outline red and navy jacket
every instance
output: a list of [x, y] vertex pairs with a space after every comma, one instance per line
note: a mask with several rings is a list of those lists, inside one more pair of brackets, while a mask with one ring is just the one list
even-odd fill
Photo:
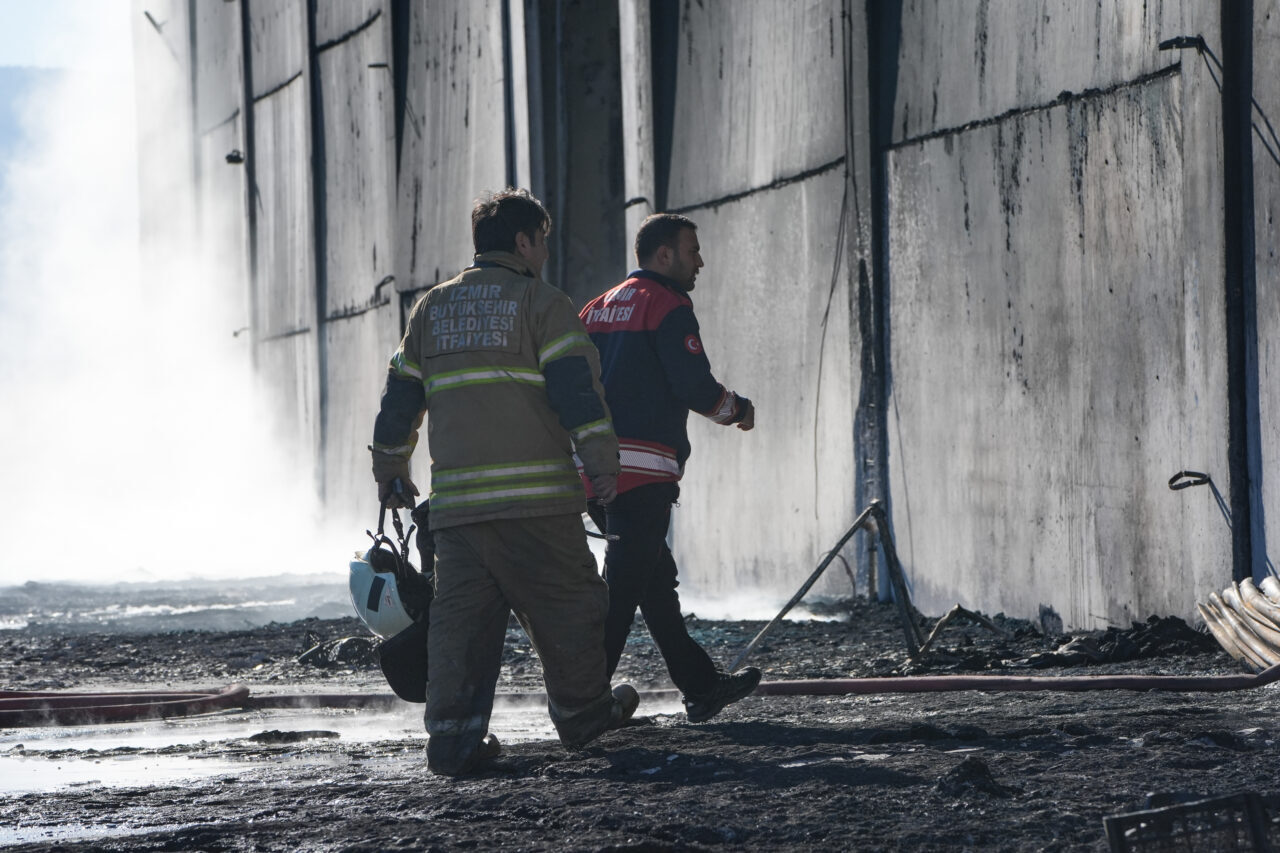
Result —
[[601, 357], [601, 379], [619, 443], [621, 470], [618, 486], [619, 494], [644, 484], [679, 481], [690, 452], [686, 421], [691, 410], [727, 426], [744, 418], [750, 401], [728, 390], [715, 379], [702, 345], [691, 299], [677, 281], [642, 268], [631, 273], [625, 281], [588, 303], [579, 314]]

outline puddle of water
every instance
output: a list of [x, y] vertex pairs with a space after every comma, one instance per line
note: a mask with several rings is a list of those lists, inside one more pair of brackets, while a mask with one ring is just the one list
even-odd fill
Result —
[[117, 827], [94, 826], [82, 824], [60, 824], [53, 825], [12, 828], [0, 827], [0, 848], [18, 844], [39, 843], [64, 843], [111, 838], [116, 839], [144, 833], [171, 831], [183, 828], [180, 824], [174, 824], [155, 826], [136, 831], [131, 831]]
[[0, 795], [8, 795], [102, 786], [118, 787], [147, 786], [232, 774], [244, 769], [244, 763], [209, 759], [198, 760], [187, 756], [85, 756], [63, 757], [55, 760], [42, 756], [0, 756]]
[[[218, 759], [218, 744], [236, 742], [266, 730], [337, 732], [339, 744], [355, 744], [407, 739], [425, 741], [421, 705], [405, 704], [390, 711], [338, 709], [290, 709], [223, 713], [150, 722], [66, 727], [38, 727], [0, 730], [0, 796], [73, 789], [82, 786], [128, 787], [154, 785], [243, 773], [254, 769], [254, 757]], [[513, 703], [500, 700], [494, 706], [490, 730], [505, 744], [556, 738], [543, 701]], [[642, 703], [640, 713], [648, 715], [675, 713], [683, 709], [676, 698]], [[313, 765], [338, 761], [328, 752], [301, 753], [287, 760]], [[150, 751], [188, 747], [199, 754], [155, 754]], [[140, 750], [147, 754], [102, 754], [117, 749]], [[279, 756], [271, 757], [272, 764], [280, 762]]]
[[293, 731], [312, 730], [336, 731], [346, 741], [361, 742], [401, 737], [422, 730], [421, 712], [413, 706], [385, 713], [342, 709], [286, 709], [266, 711], [233, 712], [141, 722], [59, 727], [36, 727], [0, 730], [0, 755], [11, 752], [19, 743], [27, 753], [69, 750], [158, 749], [245, 738], [264, 730], [277, 729]]

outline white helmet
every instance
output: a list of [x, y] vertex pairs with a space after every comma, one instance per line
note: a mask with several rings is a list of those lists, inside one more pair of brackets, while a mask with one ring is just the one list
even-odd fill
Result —
[[371, 563], [375, 546], [362, 554], [357, 551], [350, 563], [349, 586], [353, 604], [358, 616], [374, 634], [385, 640], [394, 636], [410, 626], [415, 621], [405, 609], [394, 571], [377, 571]]

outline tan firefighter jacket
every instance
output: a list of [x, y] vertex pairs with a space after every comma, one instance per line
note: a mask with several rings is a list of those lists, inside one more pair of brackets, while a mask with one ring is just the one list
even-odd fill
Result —
[[430, 289], [413, 307], [403, 341], [393, 357], [374, 434], [373, 451], [409, 457], [417, 441], [417, 427], [425, 410], [431, 463], [430, 516], [432, 530], [485, 520], [583, 512], [586, 499], [574, 460], [575, 448], [588, 476], [619, 472], [618, 445], [601, 388], [599, 354], [589, 339], [569, 297], [535, 276], [523, 259], [506, 251], [477, 254], [475, 264], [453, 279]]

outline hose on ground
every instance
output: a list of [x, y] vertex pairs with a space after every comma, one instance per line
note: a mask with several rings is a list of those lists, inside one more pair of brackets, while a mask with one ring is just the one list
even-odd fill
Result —
[[[0, 692], [0, 728], [48, 725], [65, 725], [129, 721], [198, 714], [230, 709], [305, 708], [392, 708], [406, 703], [389, 693], [310, 693], [251, 695], [243, 685], [231, 685], [218, 692], [195, 692], [33, 693]], [[1262, 687], [1280, 680], [1280, 663], [1258, 673], [1208, 676], [1148, 675], [1052, 676], [962, 675], [761, 681], [754, 693], [760, 696], [815, 696], [972, 691], [1000, 692], [1031, 691], [1073, 692], [1099, 690], [1198, 692], [1224, 692]], [[545, 701], [545, 693], [499, 693], [496, 699], [515, 701]], [[642, 691], [642, 697], [651, 700], [677, 698], [677, 690]]]

